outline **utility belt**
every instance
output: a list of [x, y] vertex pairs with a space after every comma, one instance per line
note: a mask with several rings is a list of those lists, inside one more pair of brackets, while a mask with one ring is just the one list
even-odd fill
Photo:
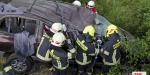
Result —
[[78, 64], [82, 65], [86, 65], [90, 63], [91, 63], [91, 59], [90, 61], [82, 62], [81, 62], [76, 59], [75, 59]]

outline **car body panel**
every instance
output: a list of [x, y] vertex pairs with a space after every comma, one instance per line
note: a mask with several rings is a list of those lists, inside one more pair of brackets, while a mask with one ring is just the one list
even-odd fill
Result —
[[0, 50], [3, 51], [8, 51], [13, 50], [14, 45], [13, 44], [14, 39], [13, 36], [1, 35], [1, 32], [0, 35]]

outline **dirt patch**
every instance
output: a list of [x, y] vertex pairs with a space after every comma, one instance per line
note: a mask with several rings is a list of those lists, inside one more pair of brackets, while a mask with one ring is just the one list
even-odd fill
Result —
[[[30, 74], [31, 75], [53, 75], [53, 73], [49, 70], [48, 69], [45, 65], [39, 64], [37, 65], [41, 66], [39, 68], [37, 67], [35, 71]], [[101, 70], [99, 69], [94, 69], [93, 73], [96, 74], [100, 75], [101, 74]], [[66, 75], [71, 75], [71, 69], [73, 68], [69, 68], [68, 70], [68, 74]], [[79, 74], [78, 73], [78, 75], [79, 75]]]

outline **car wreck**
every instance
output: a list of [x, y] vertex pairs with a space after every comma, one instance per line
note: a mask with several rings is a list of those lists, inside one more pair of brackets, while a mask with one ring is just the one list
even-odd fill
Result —
[[[111, 24], [110, 22], [106, 20], [103, 16], [99, 15], [98, 13], [96, 14], [89, 10], [83, 7], [79, 7], [75, 6], [70, 3], [54, 1], [49, 1], [43, 0], [45, 1], [36, 0], [38, 1], [35, 0], [32, 2], [27, 3], [23, 2], [19, 3], [18, 5], [14, 3], [14, 2], [10, 0], [6, 0], [6, 2], [5, 2], [2, 0], [0, 3], [0, 50], [3, 54], [3, 56], [8, 56], [7, 63], [11, 64], [11, 65], [16, 72], [17, 73], [25, 73], [23, 72], [29, 73], [34, 67], [34, 63], [37, 63], [34, 61], [37, 61], [37, 57], [35, 56], [37, 48], [40, 42], [42, 36], [44, 32], [44, 25], [49, 26], [49, 27], [55, 22], [61, 22], [61, 23], [66, 25], [67, 29], [67, 31], [66, 31], [69, 35], [69, 37], [73, 43], [75, 41], [76, 35], [80, 34], [85, 26], [93, 24], [92, 25], [95, 27], [97, 35], [102, 35], [104, 36], [106, 32], [105, 31], [107, 26]], [[32, 45], [34, 46], [34, 50], [31, 52], [26, 53], [28, 54], [28, 57], [27, 56], [26, 61], [19, 66], [16, 65], [21, 63], [20, 62], [18, 58], [17, 52], [15, 49], [14, 44], [14, 40], [17, 38], [14, 38], [15, 34], [23, 32], [24, 31], [30, 32], [29, 33], [29, 38], [34, 38], [34, 42], [36, 42]], [[119, 34], [122, 38], [121, 40], [125, 41], [130, 40], [134, 40], [135, 38], [128, 32], [121, 28], [119, 28]], [[102, 60], [99, 56], [98, 60], [94, 66], [96, 68], [100, 68], [102, 63]], [[70, 65], [75, 65], [75, 61], [74, 60], [70, 60]], [[29, 55], [28, 53], [32, 53], [30, 54]], [[22, 67], [23, 65], [24, 67], [24, 68]]]

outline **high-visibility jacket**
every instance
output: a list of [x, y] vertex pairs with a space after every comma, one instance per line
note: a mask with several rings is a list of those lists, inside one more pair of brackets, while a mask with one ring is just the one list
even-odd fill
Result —
[[119, 63], [120, 55], [120, 38], [118, 34], [114, 33], [115, 34], [110, 34], [110, 35], [105, 42], [104, 46], [103, 44], [103, 49], [101, 49], [100, 54], [103, 59], [104, 65], [117, 65], [115, 64]]
[[73, 56], [72, 53], [68, 52], [66, 52], [61, 48], [63, 47], [57, 47], [53, 45], [51, 45], [49, 49], [51, 57], [52, 57], [52, 63], [55, 68], [62, 70], [66, 69], [69, 65], [69, 59], [72, 59]]
[[40, 59], [44, 61], [50, 61], [51, 59], [49, 52], [48, 48], [49, 50], [49, 46], [51, 43], [52, 36], [55, 34], [50, 31], [46, 31], [43, 35], [43, 38], [42, 36], [41, 41], [38, 47], [36, 56]]
[[76, 58], [75, 59], [78, 64], [82, 65], [86, 65], [90, 63], [91, 63], [92, 59], [92, 56], [96, 55], [95, 54], [95, 49], [94, 44], [90, 43], [92, 42], [87, 42], [85, 41], [86, 37], [85, 39], [84, 35], [81, 34], [77, 36], [76, 41], [76, 52], [77, 50]]

